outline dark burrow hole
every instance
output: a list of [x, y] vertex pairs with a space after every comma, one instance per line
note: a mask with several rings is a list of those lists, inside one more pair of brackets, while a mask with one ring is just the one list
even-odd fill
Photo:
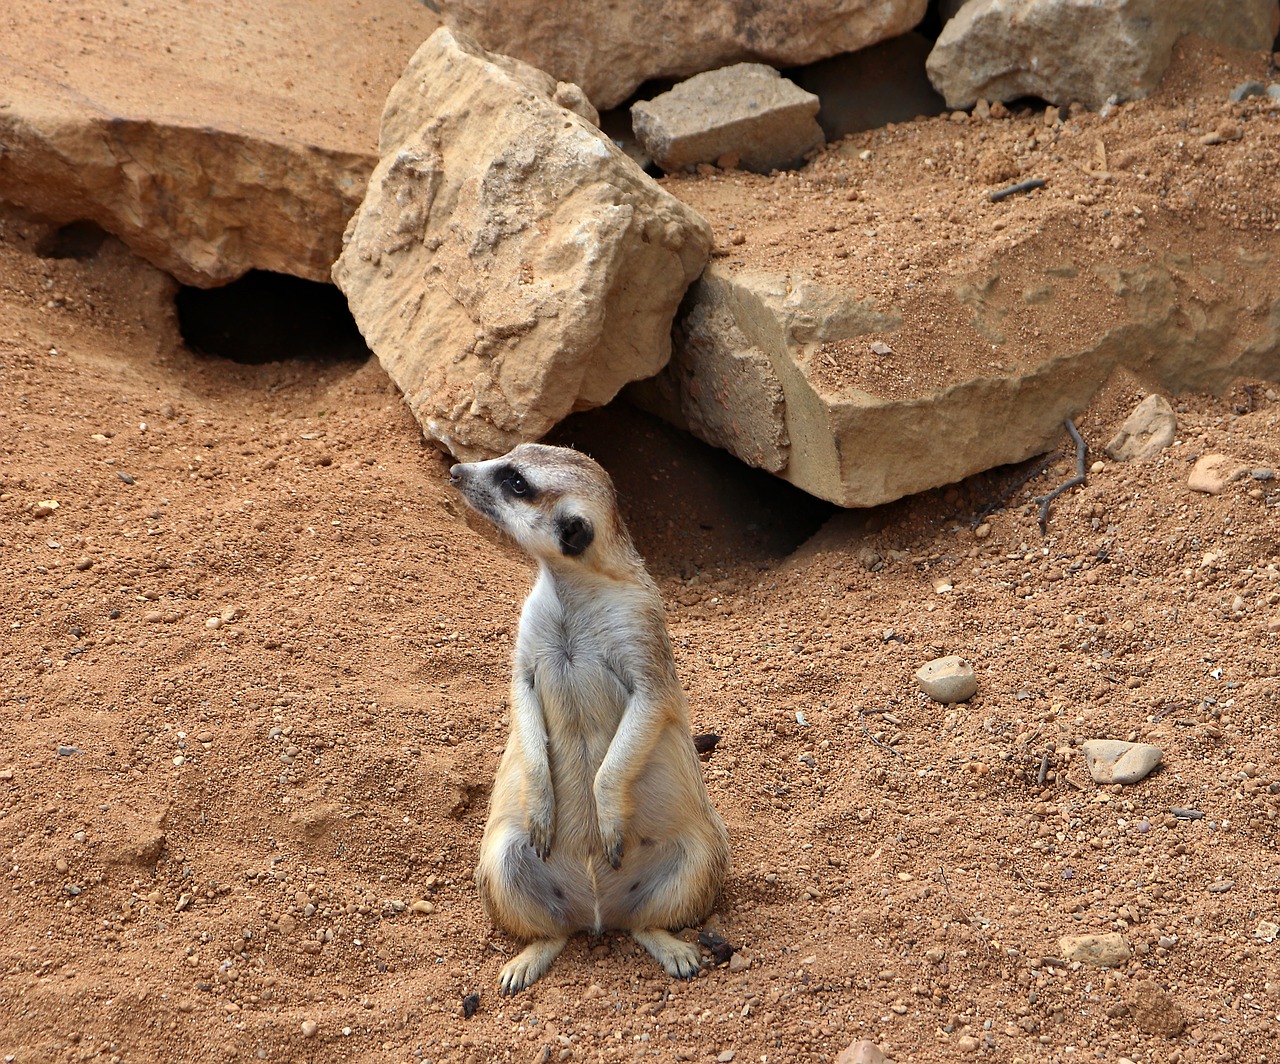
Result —
[[45, 259], [65, 259], [86, 260], [95, 257], [109, 234], [94, 222], [81, 220], [69, 223], [50, 230], [37, 241], [35, 248], [37, 255]]
[[571, 416], [555, 428], [545, 442], [582, 449], [604, 465], [615, 482], [623, 517], [655, 576], [689, 578], [696, 570], [711, 567], [731, 569], [745, 563], [765, 568], [791, 554], [814, 534], [840, 507], [816, 498], [769, 473], [748, 466], [727, 452], [703, 443], [687, 433], [618, 399], [603, 408]]
[[266, 271], [251, 271], [236, 281], [218, 288], [206, 289], [183, 286], [175, 299], [181, 334], [188, 347], [199, 354], [224, 358], [239, 363], [252, 365], [295, 359], [334, 361], [365, 359], [371, 354], [352, 317], [343, 294], [336, 286]]

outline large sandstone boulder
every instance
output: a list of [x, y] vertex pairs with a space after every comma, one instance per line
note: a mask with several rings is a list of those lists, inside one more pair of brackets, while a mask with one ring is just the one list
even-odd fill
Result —
[[342, 0], [314, 0], [303, 18], [279, 14], [257, 0], [225, 0], [213, 5], [166, 0], [131, 7], [116, 0], [79, 0], [73, 5], [6, 4], [0, 53], [0, 197], [58, 222], [91, 221], [124, 240], [134, 251], [186, 283], [207, 286], [225, 283], [255, 268], [326, 281], [344, 229], [376, 161], [377, 123], [383, 100], [415, 46], [439, 25], [439, 18], [422, 5], [370, 0], [356, 7]]
[[854, 51], [912, 29], [924, 15], [927, 0], [798, 0], [782, 4], [762, 4], [752, 0], [663, 0], [647, 3], [583, 2], [551, 5], [539, 0], [445, 0], [442, 11], [447, 25], [470, 34], [495, 51], [519, 57], [564, 81], [580, 85], [601, 110], [621, 104], [644, 80], [681, 77], [744, 60], [760, 61], [778, 67], [799, 65], [842, 52]]
[[[855, 352], [881, 352], [890, 360], [894, 342], [919, 346], [923, 305], [877, 308], [854, 293], [801, 279], [714, 262], [690, 291], [676, 327], [677, 344], [669, 365], [658, 377], [627, 390], [633, 401], [756, 466], [773, 472], [813, 494], [843, 506], [874, 506], [1045, 452], [1062, 436], [1063, 420], [1081, 412], [1114, 372], [1123, 367], [1171, 392], [1220, 390], [1237, 376], [1280, 375], [1280, 285], [1265, 264], [1280, 256], [1280, 237], [1270, 241], [1270, 252], [1241, 266], [1250, 282], [1236, 287], [1208, 283], [1217, 268], [1210, 263], [1204, 276], [1188, 272], [1187, 257], [1175, 251], [1128, 268], [1104, 263], [1086, 270], [1055, 267], [1048, 249], [1062, 237], [1050, 235], [1015, 252], [1019, 261], [992, 259], [987, 279], [954, 279], [954, 312], [938, 325], [959, 336], [969, 331], [977, 345], [999, 338], [999, 322], [1012, 312], [1034, 323], [1051, 320], [1074, 301], [1117, 304], [1117, 311], [1089, 342], [938, 387], [895, 397], [848, 385], [837, 365]], [[992, 282], [1003, 270], [1020, 277], [1037, 268], [1043, 280], [1030, 302]], [[1254, 309], [1261, 298], [1272, 308], [1260, 322]]]
[[517, 60], [489, 54], [467, 37], [441, 29], [421, 46], [387, 100], [382, 137], [382, 156], [333, 272], [366, 339], [406, 398], [426, 433], [464, 459], [504, 452], [519, 441], [537, 439], [568, 413], [604, 404], [626, 383], [657, 373], [670, 355], [670, 324], [681, 298], [708, 258], [711, 228], [698, 214], [660, 189], [582, 113], [588, 107], [578, 91]]
[[951, 108], [970, 107], [979, 99], [1006, 100], [1032, 95], [1062, 106], [1076, 101], [1096, 110], [1112, 98], [1124, 100], [1147, 96], [1158, 84], [1170, 62], [1174, 42], [1185, 34], [1194, 34], [1238, 48], [1269, 50], [1278, 28], [1276, 0], [969, 0], [947, 21], [927, 61], [928, 76]]

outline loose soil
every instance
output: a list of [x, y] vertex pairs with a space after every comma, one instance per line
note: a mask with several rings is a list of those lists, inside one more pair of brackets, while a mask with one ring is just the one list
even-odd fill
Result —
[[[628, 521], [662, 589], [696, 731], [721, 735], [705, 777], [732, 835], [735, 865], [709, 926], [738, 952], [689, 983], [673, 982], [625, 936], [578, 937], [531, 991], [501, 999], [496, 973], [520, 944], [487, 925], [470, 878], [504, 735], [509, 647], [530, 575], [527, 561], [460, 506], [445, 471], [376, 361], [289, 359], [248, 366], [191, 351], [181, 339], [173, 283], [112, 240], [70, 240], [9, 210], [0, 217], [0, 715], [0, 840], [0, 1051], [8, 1061], [831, 1060], [854, 1039], [870, 1037], [901, 1061], [1268, 1061], [1280, 1030], [1280, 744], [1278, 482], [1247, 476], [1213, 497], [1186, 489], [1190, 460], [1220, 450], [1260, 471], [1280, 467], [1280, 402], [1267, 382], [1240, 382], [1227, 396], [1181, 396], [1178, 441], [1155, 461], [1103, 465], [1053, 504], [1042, 536], [1033, 499], [1074, 474], [1074, 449], [872, 511], [836, 513], [622, 406], [573, 419], [556, 438], [594, 452], [616, 477]], [[1151, 100], [1049, 129], [1037, 113], [982, 123], [935, 119], [859, 136], [826, 152], [807, 175], [689, 181], [725, 204], [716, 231], [739, 210], [748, 249], [767, 234], [775, 269], [848, 269], [857, 246], [868, 296], [892, 304], [907, 276], [954, 270], [981, 244], [1034, 236], [1038, 202], [1079, 182], [1080, 225], [1058, 239], [1082, 260], [1098, 240], [1138, 240], [1149, 194], [1168, 186], [1167, 225], [1275, 225], [1275, 189], [1232, 160], [1275, 160], [1277, 120], [1264, 104], [1222, 105], [1229, 88], [1266, 61], [1231, 54]], [[1133, 787], [1095, 786], [1077, 747], [1098, 736], [1158, 743], [1163, 767]], [[962, 654], [976, 669], [979, 692], [967, 705], [939, 706], [917, 692], [914, 670], [942, 654]], [[853, 241], [826, 231], [825, 205], [790, 207], [791, 192], [863, 164], [847, 208]], [[1117, 378], [1078, 424], [1097, 453], [1143, 393], [1142, 381]], [[1064, 960], [1060, 935], [1118, 931], [1133, 955], [1110, 970]], [[988, 187], [1043, 173], [1052, 184], [1029, 196], [983, 205]], [[982, 131], [1001, 144], [1037, 142], [987, 173]], [[1225, 120], [1241, 125], [1242, 139], [1202, 148], [1196, 138]], [[1069, 166], [1071, 143], [1090, 160], [1105, 130], [1106, 165]], [[931, 357], [962, 364], [939, 329]], [[923, 159], [947, 180], [916, 181]], [[1078, 328], [1106, 319], [1083, 303]]]

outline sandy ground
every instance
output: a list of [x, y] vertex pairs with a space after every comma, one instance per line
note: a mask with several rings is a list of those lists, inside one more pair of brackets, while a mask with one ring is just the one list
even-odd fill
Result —
[[[530, 567], [462, 507], [395, 390], [374, 360], [289, 357], [250, 366], [190, 351], [179, 332], [173, 283], [113, 242], [57, 241], [47, 226], [7, 210], [0, 218], [0, 829], [0, 1055], [7, 1061], [830, 1060], [854, 1038], [872, 1038], [901, 1061], [1275, 1061], [1280, 1022], [1279, 742], [1280, 545], [1277, 480], [1246, 477], [1215, 497], [1190, 493], [1185, 482], [1194, 456], [1222, 450], [1260, 471], [1280, 468], [1280, 402], [1268, 382], [1240, 382], [1227, 396], [1181, 396], [1178, 442], [1156, 461], [1103, 466], [1055, 503], [1043, 536], [1031, 501], [1075, 472], [1075, 451], [989, 474], [879, 510], [840, 514], [624, 408], [576, 418], [557, 437], [591, 451], [614, 473], [633, 532], [661, 586], [696, 731], [722, 735], [705, 777], [731, 832], [735, 864], [710, 925], [739, 952], [687, 984], [673, 982], [626, 937], [576, 938], [539, 985], [509, 1001], [497, 995], [497, 971], [519, 944], [486, 924], [471, 879], [491, 781], [505, 738], [508, 653]], [[1077, 747], [1098, 736], [1158, 743], [1164, 766], [1134, 787], [1096, 787]], [[974, 663], [980, 693], [950, 708], [924, 699], [911, 677], [923, 661], [954, 652]], [[1141, 382], [1119, 378], [1078, 423], [1096, 453], [1143, 393]], [[1133, 955], [1111, 970], [1063, 962], [1060, 935], [1120, 931]], [[919, 138], [968, 136], [941, 118], [888, 133], [901, 160], [921, 155]], [[1224, 67], [1211, 87], [1216, 100], [1237, 72]]]

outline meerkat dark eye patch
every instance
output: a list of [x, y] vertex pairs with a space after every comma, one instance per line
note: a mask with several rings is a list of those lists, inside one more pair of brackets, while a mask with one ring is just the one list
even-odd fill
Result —
[[558, 525], [559, 541], [562, 552], [567, 556], [579, 556], [590, 546], [594, 538], [594, 531], [590, 522], [582, 516], [574, 515], [560, 519]]
[[530, 501], [536, 497], [537, 492], [515, 468], [509, 465], [502, 467], [495, 471], [495, 479], [504, 492], [511, 496], [525, 499]]

